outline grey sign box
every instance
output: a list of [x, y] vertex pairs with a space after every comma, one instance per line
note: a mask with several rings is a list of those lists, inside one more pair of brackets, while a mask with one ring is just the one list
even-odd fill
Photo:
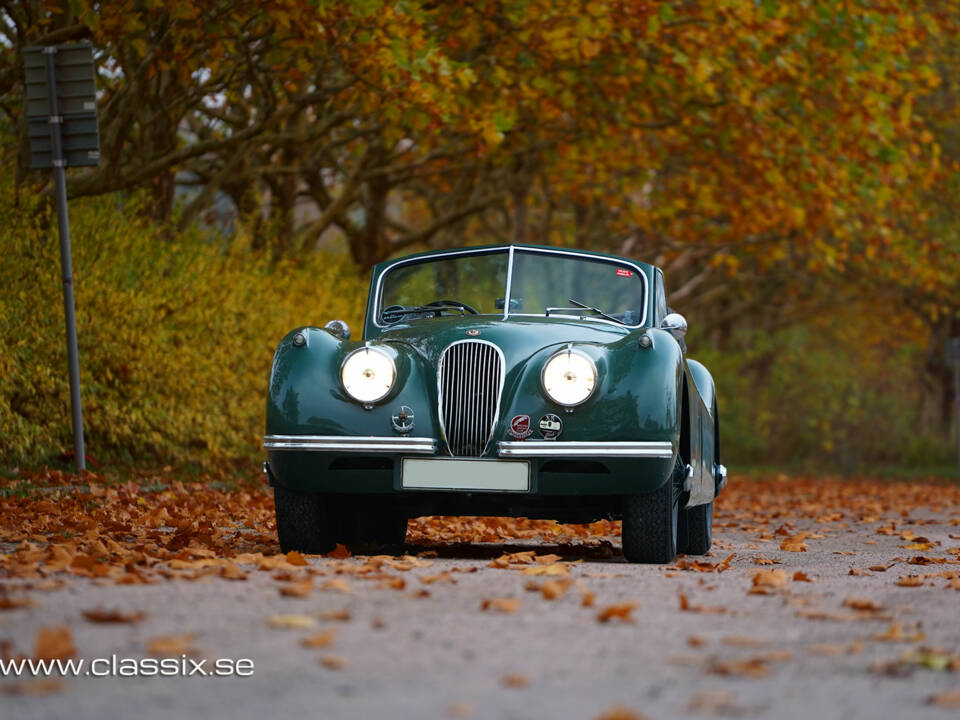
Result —
[[[96, 91], [92, 47], [89, 43], [58, 46], [55, 57], [55, 75], [64, 159], [68, 167], [100, 165], [99, 134], [96, 109]], [[49, 168], [53, 166], [52, 147], [50, 135], [50, 98], [43, 47], [26, 47], [23, 51], [26, 88], [28, 131], [30, 144], [32, 168]]]

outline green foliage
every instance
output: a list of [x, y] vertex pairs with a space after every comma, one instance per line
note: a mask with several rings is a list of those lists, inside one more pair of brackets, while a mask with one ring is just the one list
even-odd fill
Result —
[[[264, 253], [251, 250], [242, 233], [229, 243], [193, 233], [171, 235], [146, 222], [130, 203], [120, 206], [114, 198], [71, 202], [71, 217], [82, 386], [88, 454], [99, 460], [131, 460], [144, 465], [170, 461], [210, 466], [234, 459], [257, 457], [262, 437], [265, 390], [273, 351], [283, 334], [300, 325], [320, 325], [335, 317], [344, 318], [358, 332], [366, 285], [353, 265], [339, 256], [314, 252], [273, 264]], [[0, 186], [0, 223], [3, 251], [0, 261], [0, 438], [0, 465], [42, 463], [72, 448], [58, 244], [54, 216], [31, 207], [14, 207], [12, 188], [4, 182]]]
[[772, 465], [782, 469], [836, 469], [849, 474], [886, 465], [929, 468], [951, 464], [951, 448], [942, 428], [928, 416], [932, 399], [919, 369], [925, 349], [923, 341], [889, 344], [881, 337], [872, 341], [861, 338], [871, 323], [855, 316], [838, 320], [838, 328], [823, 328], [814, 323], [793, 326], [771, 333], [748, 328], [736, 333], [728, 348], [700, 350], [694, 342], [691, 356], [703, 361], [713, 374], [718, 388], [724, 459], [729, 466]]
[[[102, 462], [127, 461], [144, 467], [168, 462], [207, 467], [238, 460], [252, 463], [260, 454], [265, 392], [273, 349], [281, 336], [298, 325], [321, 325], [333, 317], [344, 318], [359, 335], [366, 288], [366, 275], [341, 255], [312, 252], [274, 263], [265, 251], [252, 250], [243, 229], [233, 241], [192, 231], [180, 234], [146, 220], [138, 203], [109, 197], [70, 202], [86, 434], [89, 455]], [[853, 471], [882, 464], [919, 466], [948, 465], [952, 456], [947, 433], [937, 419], [936, 396], [924, 382], [923, 359], [929, 339], [926, 329], [901, 317], [894, 333], [886, 319], [897, 316], [898, 308], [864, 301], [861, 305], [834, 307], [824, 318], [810, 316], [772, 331], [744, 326], [726, 338], [711, 332], [709, 305], [692, 315], [691, 354], [709, 367], [718, 384], [725, 461], [731, 468], [754, 464]], [[48, 462], [71, 448], [62, 300], [55, 217], [32, 200], [17, 208], [10, 185], [0, 182], [0, 419], [0, 467], [27, 466]]]

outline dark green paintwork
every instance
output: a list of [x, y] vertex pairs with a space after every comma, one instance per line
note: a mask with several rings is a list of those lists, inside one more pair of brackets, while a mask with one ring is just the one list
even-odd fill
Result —
[[[709, 502], [714, 494], [713, 381], [706, 369], [694, 361], [686, 361], [676, 339], [653, 326], [662, 319], [653, 316], [656, 275], [652, 266], [640, 264], [648, 278], [647, 328], [632, 329], [596, 320], [543, 317], [448, 316], [416, 320], [380, 329], [371, 320], [375, 298], [371, 290], [363, 341], [343, 341], [326, 330], [304, 327], [287, 334], [277, 349], [270, 378], [266, 427], [267, 435], [397, 435], [390, 418], [401, 404], [414, 409], [416, 419], [412, 436], [441, 438], [437, 398], [436, 363], [443, 349], [454, 341], [468, 339], [466, 329], [479, 330], [479, 338], [493, 343], [504, 352], [506, 370], [499, 419], [487, 456], [496, 457], [496, 441], [513, 439], [507, 434], [510, 418], [523, 413], [535, 420], [547, 412], [557, 413], [565, 422], [561, 440], [680, 441], [680, 410], [685, 380], [689, 398], [691, 461], [695, 472], [690, 504]], [[618, 495], [649, 492], [663, 484], [673, 470], [673, 459], [603, 459], [604, 474], [553, 473], [540, 470], [548, 460], [533, 460], [533, 495]], [[282, 450], [268, 453], [276, 481], [306, 491], [349, 493], [401, 493], [395, 469], [370, 467], [362, 471], [330, 469], [337, 456], [331, 453]], [[590, 399], [570, 412], [549, 400], [541, 389], [540, 374], [545, 360], [570, 343], [590, 356], [597, 366], [598, 386]], [[389, 395], [367, 411], [344, 392], [338, 376], [344, 357], [365, 342], [389, 352], [397, 367], [397, 379]], [[654, 340], [651, 348], [640, 348], [637, 341], [644, 332]], [[291, 340], [298, 331], [306, 337], [306, 346], [296, 348]], [[375, 267], [371, 287], [390, 264]]]

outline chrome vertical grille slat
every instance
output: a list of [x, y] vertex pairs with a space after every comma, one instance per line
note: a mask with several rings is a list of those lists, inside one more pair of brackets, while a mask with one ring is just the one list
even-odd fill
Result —
[[479, 340], [467, 340], [452, 343], [441, 354], [438, 371], [438, 386], [441, 424], [449, 453], [454, 456], [478, 457], [483, 455], [490, 441], [497, 420], [505, 370], [502, 352], [492, 343]]

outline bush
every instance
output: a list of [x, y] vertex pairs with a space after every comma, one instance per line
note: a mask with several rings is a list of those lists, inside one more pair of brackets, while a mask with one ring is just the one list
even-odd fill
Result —
[[[81, 374], [87, 453], [97, 460], [194, 463], [205, 466], [260, 456], [267, 380], [273, 351], [282, 334], [299, 325], [320, 325], [335, 317], [346, 319], [358, 333], [367, 286], [354, 266], [340, 255], [308, 252], [303, 257], [273, 264], [265, 254], [251, 250], [242, 237], [230, 243], [195, 232], [170, 236], [142, 219], [135, 207], [120, 207], [114, 199], [102, 198], [70, 202]], [[14, 207], [12, 187], [0, 182], [0, 225], [3, 238], [0, 266], [0, 463], [7, 466], [45, 462], [72, 449], [60, 266], [55, 217], [34, 207]]]
[[772, 465], [782, 469], [834, 469], [850, 474], [885, 466], [928, 468], [950, 467], [951, 446], [944, 429], [924, 415], [924, 407], [930, 405], [922, 373], [926, 339], [902, 331], [894, 333], [873, 328], [886, 311], [875, 307], [834, 311], [828, 324], [809, 323], [768, 333], [748, 328], [741, 329], [724, 350], [700, 350], [694, 343], [690, 355], [704, 362], [714, 375], [717, 386], [725, 463], [729, 465]]

